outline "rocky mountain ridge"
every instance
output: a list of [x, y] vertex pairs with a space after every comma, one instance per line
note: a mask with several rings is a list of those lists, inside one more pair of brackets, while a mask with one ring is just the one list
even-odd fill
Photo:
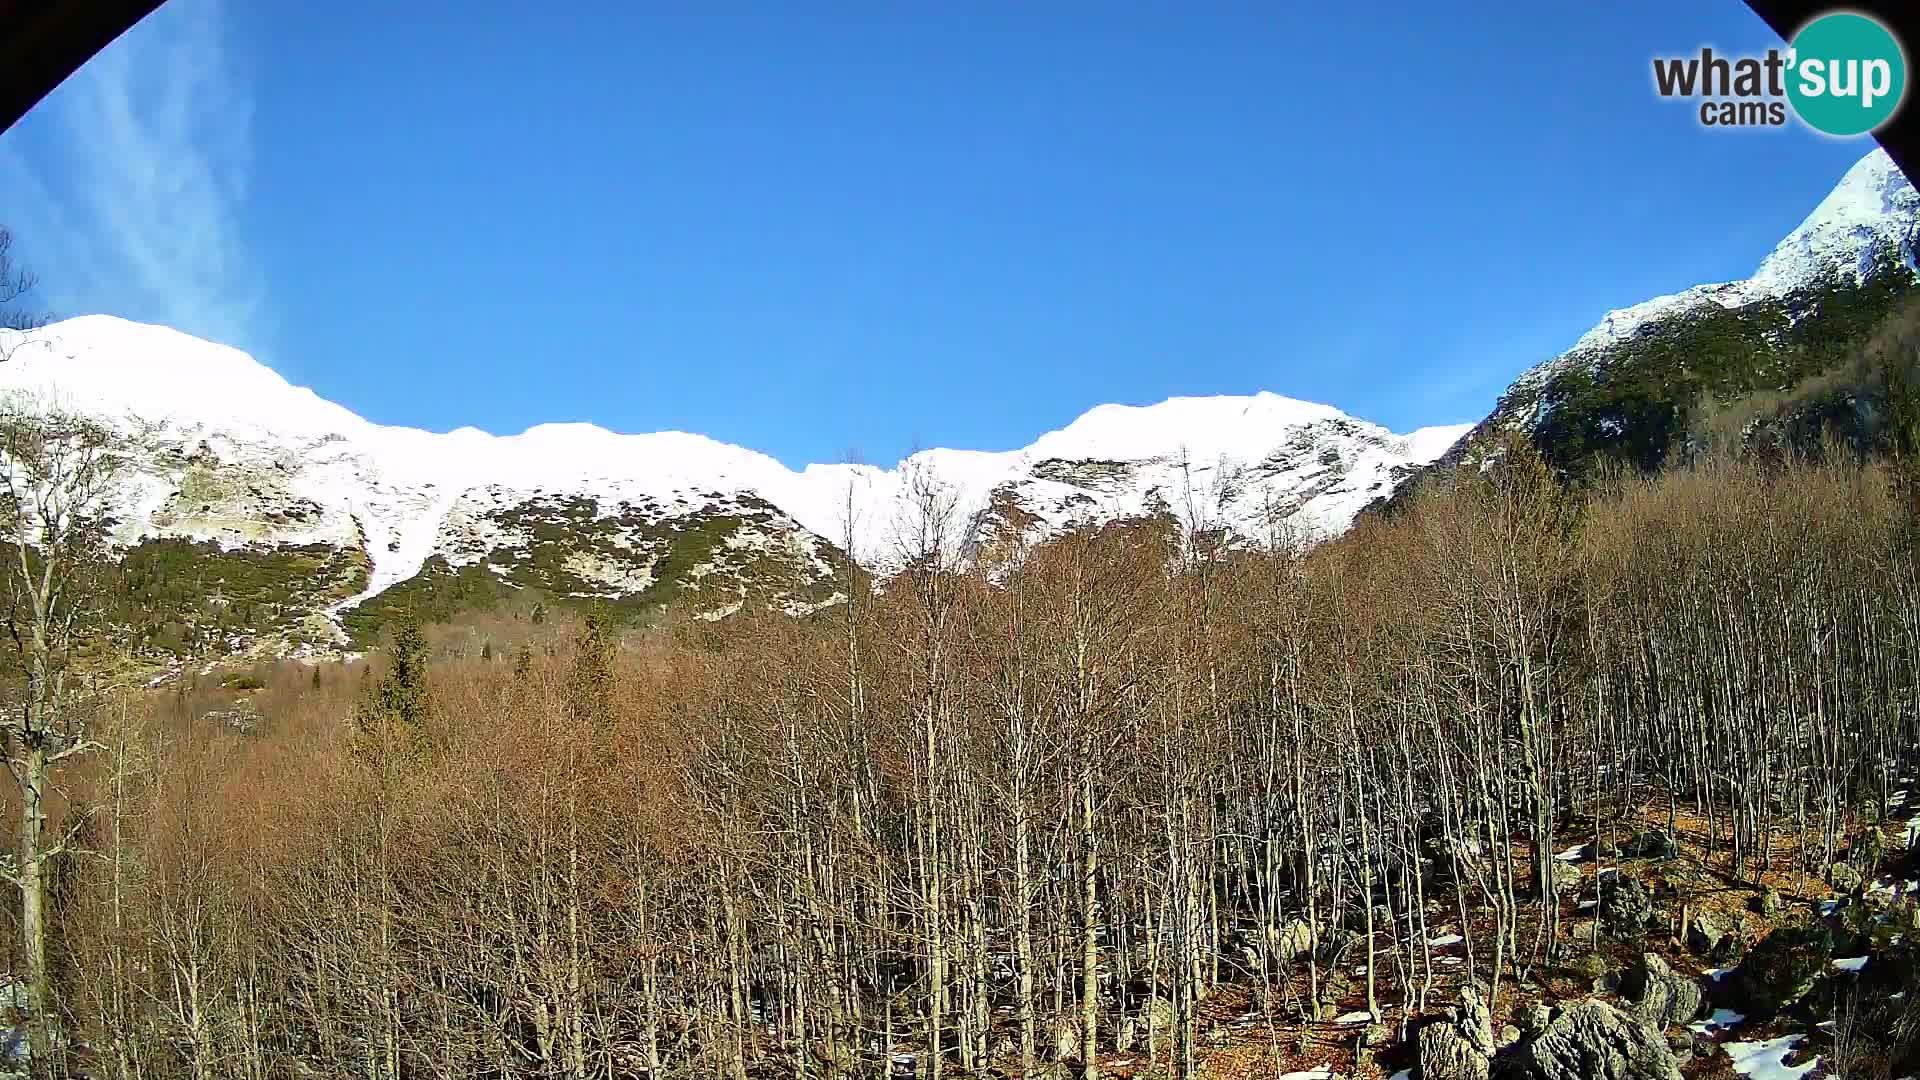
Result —
[[1703, 413], [1762, 394], [1782, 394], [1851, 360], [1920, 281], [1920, 195], [1883, 150], [1875, 149], [1859, 160], [1800, 224], [1783, 238], [1748, 279], [1698, 286], [1610, 312], [1566, 351], [1519, 375], [1487, 417], [1434, 464], [1439, 470], [1474, 458], [1500, 431], [1526, 431], [1552, 462], [1576, 478], [1603, 458], [1642, 468], [1659, 468], [1675, 448], [1686, 448]]
[[[234, 625], [208, 643], [225, 646], [272, 630], [310, 648], [362, 642], [377, 628], [374, 613], [402, 604], [434, 609], [520, 590], [649, 610], [673, 606], [713, 619], [754, 604], [802, 614], [843, 598], [848, 573], [892, 571], [910, 555], [904, 535], [929, 536], [902, 517], [916, 506], [940, 508], [946, 557], [965, 562], [994, 547], [1045, 539], [1081, 526], [1165, 514], [1197, 527], [1222, 527], [1247, 543], [1337, 535], [1361, 508], [1440, 453], [1464, 428], [1430, 428], [1401, 436], [1328, 407], [1265, 393], [1244, 397], [1177, 398], [1152, 406], [1103, 405], [1018, 451], [927, 450], [890, 469], [854, 464], [812, 465], [796, 471], [761, 453], [684, 432], [620, 435], [589, 424], [545, 424], [508, 437], [464, 427], [446, 434], [375, 424], [288, 381], [244, 353], [160, 327], [93, 315], [45, 327], [0, 366], [0, 388], [102, 418], [141, 437], [141, 463], [119, 509], [119, 543], [158, 559], [150, 600], [183, 624], [198, 625], [211, 603]], [[232, 616], [235, 592], [245, 593], [249, 617]], [[179, 587], [186, 574], [205, 587]]]

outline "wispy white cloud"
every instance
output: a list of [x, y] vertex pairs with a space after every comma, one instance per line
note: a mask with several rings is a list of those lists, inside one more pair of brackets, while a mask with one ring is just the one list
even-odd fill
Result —
[[84, 66], [0, 142], [0, 220], [17, 234], [16, 254], [40, 274], [45, 302], [59, 315], [104, 312], [168, 325], [227, 343], [259, 349], [267, 312], [267, 296], [257, 264], [244, 243], [240, 214], [251, 184], [253, 104], [249, 80], [234, 60], [224, 0], [171, 0]]

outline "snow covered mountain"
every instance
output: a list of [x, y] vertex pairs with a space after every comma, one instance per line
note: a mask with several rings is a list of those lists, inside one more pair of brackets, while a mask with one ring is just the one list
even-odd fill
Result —
[[123, 508], [119, 539], [133, 552], [172, 545], [163, 577], [179, 578], [190, 565], [210, 596], [166, 594], [186, 610], [205, 600], [227, 605], [262, 575], [305, 582], [292, 599], [287, 588], [255, 596], [266, 612], [249, 620], [320, 645], [380, 596], [432, 602], [436, 593], [516, 588], [644, 606], [677, 604], [714, 618], [752, 602], [798, 612], [833, 603], [843, 594], [845, 542], [866, 569], [883, 573], [899, 564], [904, 511], [931, 483], [951, 508], [943, 541], [960, 558], [972, 557], [986, 545], [1045, 538], [1079, 526], [1165, 512], [1259, 542], [1280, 534], [1310, 539], [1342, 532], [1361, 508], [1447, 448], [1465, 427], [1428, 428], [1402, 436], [1327, 407], [1264, 393], [1248, 397], [1180, 398], [1147, 407], [1103, 405], [1023, 449], [1003, 452], [929, 449], [889, 469], [858, 465], [811, 465], [797, 472], [761, 453], [687, 433], [618, 434], [586, 424], [545, 424], [505, 437], [465, 427], [445, 434], [374, 424], [285, 380], [244, 353], [160, 327], [92, 315], [51, 325], [0, 367], [0, 389], [28, 393], [144, 433], [142, 467]]
[[1683, 439], [1698, 399], [1729, 402], [1759, 391], [1785, 392], [1852, 347], [1914, 286], [1920, 237], [1920, 195], [1883, 149], [1874, 149], [1855, 164], [1803, 222], [1778, 244], [1749, 279], [1703, 285], [1610, 312], [1563, 353], [1523, 373], [1502, 397], [1493, 412], [1437, 464], [1445, 466], [1474, 453], [1488, 434], [1503, 429], [1525, 430], [1565, 468], [1591, 455], [1611, 454], [1646, 467], [1658, 465], [1675, 439]]

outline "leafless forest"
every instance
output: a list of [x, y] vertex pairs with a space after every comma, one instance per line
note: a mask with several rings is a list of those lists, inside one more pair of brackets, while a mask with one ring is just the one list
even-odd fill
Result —
[[1443, 923], [1463, 929], [1465, 964], [1501, 999], [1594, 948], [1593, 876], [1562, 877], [1561, 839], [1622, 843], [1647, 819], [1703, 821], [1730, 888], [1780, 870], [1827, 876], [1866, 827], [1887, 817], [1915, 751], [1920, 647], [1920, 523], [1913, 484], [1898, 465], [1707, 463], [1574, 498], [1518, 445], [1504, 462], [1305, 554], [1220, 550], [1162, 524], [1110, 528], [958, 569], [932, 526], [944, 509], [933, 485], [907, 516], [923, 523], [917, 570], [806, 621], [772, 617], [622, 635], [601, 619], [526, 627], [523, 642], [460, 658], [406, 630], [374, 665], [274, 668], [251, 731], [201, 715], [186, 687], [95, 698], [91, 752], [64, 766], [49, 831], [66, 839], [50, 860], [51, 981], [64, 1067], [110, 1076], [844, 1076], [915, 1066], [923, 1076], [1062, 1069], [1124, 1053], [1175, 1075], [1200, 1075], [1209, 1050], [1207, 1001], [1238, 986], [1269, 1039], [1288, 1046], [1341, 1007], [1369, 1009], [1394, 1028], [1434, 1009], [1461, 975], [1428, 945]]
[[[16, 493], [8, 519], [14, 671], [26, 703], [6, 728], [11, 764], [12, 1002], [39, 1071], [102, 1077], [640, 1077], [1072, 1075], [1275, 1076], [1321, 1047], [1345, 1047], [1354, 1075], [1373, 1075], [1474, 978], [1494, 1016], [1597, 985], [1626, 958], [1675, 946], [1722, 963], [1838, 892], [1911, 933], [1913, 898], [1875, 890], [1880, 873], [1916, 878], [1906, 795], [1920, 733], [1920, 474], [1910, 458], [1703, 456], [1691, 465], [1569, 492], [1523, 441], [1323, 546], [1226, 544], [1193, 492], [1185, 536], [1167, 519], [1092, 529], [1032, 549], [948, 550], [950, 499], [931, 478], [891, 524], [910, 570], [807, 618], [753, 615], [648, 628], [506, 610], [455, 627], [400, 625], [370, 663], [263, 665], [239, 692], [185, 675], [157, 688], [111, 675], [115, 644], [79, 601], [113, 582], [79, 507], [113, 464], [112, 443], [86, 424], [54, 431], [11, 422], [1, 431]], [[1915, 1008], [1854, 1036], [1860, 1059], [1889, 1067], [1913, 1051]], [[1765, 919], [1706, 932], [1688, 914], [1748, 904]], [[1652, 853], [1699, 871], [1678, 877], [1643, 861]]]

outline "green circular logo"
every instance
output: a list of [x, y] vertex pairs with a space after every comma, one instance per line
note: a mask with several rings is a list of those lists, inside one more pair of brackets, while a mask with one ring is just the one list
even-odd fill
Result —
[[1889, 30], [1873, 18], [1848, 11], [1821, 16], [1803, 27], [1791, 43], [1788, 96], [1799, 117], [1814, 129], [1837, 137], [1869, 133], [1887, 121], [1899, 107], [1906, 88], [1906, 61], [1900, 45]]

